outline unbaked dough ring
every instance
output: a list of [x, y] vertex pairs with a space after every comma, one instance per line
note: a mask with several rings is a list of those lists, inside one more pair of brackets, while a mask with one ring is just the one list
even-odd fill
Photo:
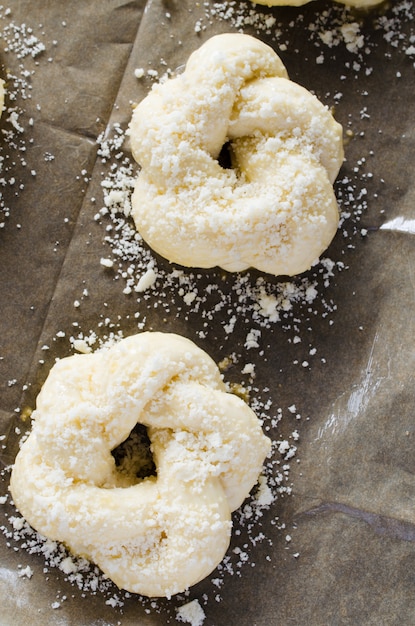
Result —
[[[212, 37], [190, 56], [183, 74], [156, 86], [134, 110], [130, 126], [131, 145], [134, 157], [141, 166], [132, 199], [132, 215], [139, 233], [154, 250], [169, 260], [184, 266], [208, 268], [218, 266], [230, 271], [241, 271], [251, 267], [276, 275], [295, 275], [309, 269], [327, 247], [337, 231], [339, 217], [337, 204], [332, 185], [343, 160], [342, 129], [325, 106], [304, 88], [289, 80], [284, 66], [272, 48], [251, 36], [239, 34], [225, 34]], [[218, 160], [223, 146], [229, 143], [233, 168], [222, 167]]]
[[[123, 340], [110, 348], [92, 354], [72, 356], [58, 361], [51, 371], [38, 397], [33, 429], [17, 456], [11, 478], [11, 491], [16, 506], [31, 525], [48, 538], [65, 543], [73, 553], [91, 559], [121, 588], [148, 596], [169, 596], [183, 591], [209, 574], [222, 559], [228, 547], [231, 529], [231, 511], [239, 507], [257, 480], [270, 446], [253, 411], [237, 396], [227, 393], [218, 369], [210, 357], [189, 340], [174, 334], [144, 333]], [[157, 475], [140, 479], [119, 472], [111, 451], [126, 439], [137, 423], [147, 425]]]

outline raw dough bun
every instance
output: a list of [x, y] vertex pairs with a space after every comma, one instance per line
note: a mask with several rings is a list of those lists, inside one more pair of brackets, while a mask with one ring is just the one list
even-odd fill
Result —
[[[141, 168], [132, 198], [132, 215], [139, 233], [153, 249], [171, 261], [185, 266], [206, 268], [218, 266], [230, 271], [242, 271], [252, 266], [273, 275], [292, 275], [304, 272], [315, 262], [331, 241], [338, 227], [338, 209], [332, 186], [343, 160], [342, 129], [325, 106], [307, 90], [288, 79], [285, 68], [273, 49], [251, 36], [239, 34], [222, 34], [211, 38], [190, 56], [183, 74], [156, 86], [134, 110], [130, 126], [132, 152]], [[222, 149], [229, 141], [233, 168], [224, 168], [217, 162]]]
[[[270, 446], [253, 411], [240, 398], [227, 392], [218, 369], [209, 356], [190, 341], [177, 335], [147, 332], [128, 338], [110, 348], [92, 354], [72, 356], [58, 361], [51, 371], [38, 397], [33, 429], [17, 456], [11, 478], [11, 491], [16, 506], [31, 525], [48, 538], [64, 542], [73, 553], [91, 559], [121, 588], [148, 596], [170, 596], [184, 590], [210, 574], [222, 559], [228, 547], [231, 530], [231, 512], [240, 506], [257, 480]], [[111, 451], [127, 439], [137, 422], [147, 426], [157, 475], [141, 479], [118, 469]]]
[[[314, 0], [250, 0], [255, 4], [262, 5], [270, 7], [275, 6], [302, 6]], [[357, 8], [369, 8], [381, 4], [385, 0], [335, 0], [338, 2], [345, 5]]]

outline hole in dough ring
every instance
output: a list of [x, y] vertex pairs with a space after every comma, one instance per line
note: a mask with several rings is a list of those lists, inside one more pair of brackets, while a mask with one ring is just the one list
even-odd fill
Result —
[[[64, 542], [73, 553], [91, 559], [121, 588], [148, 596], [169, 596], [183, 591], [209, 574], [222, 559], [229, 545], [231, 529], [231, 512], [238, 508], [256, 482], [270, 446], [253, 411], [238, 397], [227, 392], [217, 367], [207, 354], [190, 341], [177, 335], [165, 333], [141, 333], [93, 354], [75, 355], [58, 361], [51, 371], [38, 397], [32, 432], [17, 455], [11, 478], [11, 491], [16, 506], [31, 525], [48, 538]], [[128, 481], [118, 470], [111, 451], [125, 441], [137, 422], [147, 427], [157, 475]]]
[[[132, 215], [138, 230], [150, 247], [169, 260], [184, 266], [209, 268], [219, 266], [229, 271], [241, 271], [251, 267], [276, 275], [294, 275], [307, 271], [327, 247], [337, 231], [339, 216], [333, 185], [343, 160], [343, 144], [342, 129], [330, 112], [314, 95], [288, 78], [285, 67], [272, 48], [251, 36], [239, 34], [225, 34], [212, 37], [190, 56], [182, 74], [154, 87], [148, 95], [134, 110], [130, 125], [131, 148], [141, 168], [132, 198]], [[229, 147], [232, 167], [222, 167], [224, 146]]]

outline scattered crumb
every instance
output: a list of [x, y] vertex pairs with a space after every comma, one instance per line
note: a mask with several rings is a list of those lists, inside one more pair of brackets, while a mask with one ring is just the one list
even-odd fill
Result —
[[192, 626], [202, 626], [206, 616], [204, 612], [197, 599], [196, 599], [177, 609], [177, 620], [183, 622], [189, 623]]
[[26, 568], [22, 568], [18, 570], [18, 576], [21, 577], [25, 577], [29, 579], [33, 576], [33, 571], [31, 567], [29, 566], [24, 567]]

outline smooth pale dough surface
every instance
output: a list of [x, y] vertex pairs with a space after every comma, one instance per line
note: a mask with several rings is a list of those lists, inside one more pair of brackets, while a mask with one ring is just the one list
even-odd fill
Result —
[[[183, 74], [156, 86], [134, 110], [130, 126], [130, 136], [133, 155], [141, 167], [132, 198], [132, 215], [139, 233], [154, 250], [169, 260], [184, 266], [209, 268], [219, 266], [229, 271], [241, 271], [251, 267], [276, 275], [295, 275], [309, 269], [327, 247], [336, 233], [339, 218], [337, 203], [332, 186], [343, 160], [342, 128], [323, 104], [307, 90], [288, 79], [286, 69], [272, 48], [251, 36], [239, 34], [223, 34], [212, 37], [190, 56]], [[229, 143], [233, 168], [222, 167], [218, 161], [223, 146]]]
[[[257, 480], [271, 443], [263, 433], [256, 415], [240, 398], [227, 392], [217, 367], [207, 354], [189, 340], [174, 334], [146, 332], [127, 338], [110, 348], [91, 354], [76, 355], [57, 361], [38, 396], [32, 431], [18, 453], [11, 476], [11, 492], [16, 506], [31, 525], [48, 538], [64, 542], [73, 553], [91, 559], [121, 588], [148, 596], [169, 596], [183, 591], [212, 572], [222, 559], [229, 545], [231, 529], [231, 512], [240, 506]], [[127, 439], [136, 423], [147, 425], [157, 475], [142, 479], [119, 470], [110, 451]]]
[[[275, 6], [301, 6], [308, 3], [314, 0], [250, 0], [255, 4], [262, 5], [270, 7]], [[369, 8], [381, 4], [385, 0], [335, 0], [338, 2], [345, 5], [358, 8]]]

